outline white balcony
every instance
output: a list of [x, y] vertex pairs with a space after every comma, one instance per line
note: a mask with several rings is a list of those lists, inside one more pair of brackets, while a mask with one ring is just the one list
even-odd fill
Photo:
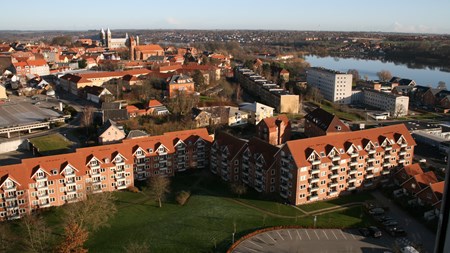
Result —
[[400, 144], [400, 147], [402, 148], [407, 147], [407, 143], [404, 143]]
[[397, 162], [400, 163], [405, 163], [405, 159], [401, 159]]
[[75, 187], [69, 188], [67, 187], [65, 191], [67, 195], [68, 194], [71, 194], [76, 192], [76, 188]]
[[313, 195], [315, 196], [309, 196], [308, 199], [310, 201], [315, 201], [319, 199], [319, 196], [317, 195]]
[[406, 151], [402, 151], [400, 152], [399, 153], [400, 156], [406, 155], [407, 152]]
[[333, 165], [329, 168], [331, 168], [331, 170], [336, 170], [340, 168], [340, 165]]
[[390, 146], [386, 146], [385, 149], [387, 151], [392, 150], [392, 147]]
[[384, 159], [388, 159], [391, 158], [391, 154], [385, 154], [384, 157]]
[[328, 195], [333, 196], [338, 194], [338, 191], [334, 190], [335, 191], [330, 191], [328, 194]]
[[124, 184], [122, 185], [117, 185], [117, 189], [121, 190], [122, 189], [126, 189], [126, 185]]
[[353, 169], [349, 171], [349, 175], [352, 175], [357, 173], [357, 170], [355, 169]]
[[244, 177], [242, 178], [242, 182], [243, 182], [247, 184], [249, 183], [248, 178]]
[[44, 176], [40, 177], [36, 176], [36, 181], [39, 182], [45, 181], [48, 179]]
[[223, 175], [227, 175], [228, 173], [227, 169], [221, 169], [221, 174]]
[[375, 162], [375, 158], [368, 158], [367, 162]]
[[318, 183], [320, 180], [320, 178], [311, 178], [309, 179], [310, 183]]
[[357, 181], [357, 179], [355, 178], [349, 178], [348, 183], [353, 183]]
[[9, 201], [17, 199], [17, 195], [15, 193], [11, 195], [10, 194], [6, 194], [5, 192], [4, 197], [4, 199], [7, 201]]
[[282, 179], [286, 181], [290, 180], [289, 179], [288, 175], [286, 174], [281, 174], [281, 179]]
[[255, 189], [256, 191], [261, 192], [263, 191], [262, 186], [263, 185], [255, 185]]
[[256, 178], [255, 181], [256, 184], [260, 184], [261, 186], [262, 183], [262, 179], [260, 179]]
[[287, 198], [288, 196], [287, 197], [287, 192], [285, 192], [281, 191], [280, 194], [281, 197], [283, 198]]
[[319, 190], [320, 187], [316, 186], [312, 186], [314, 187], [310, 187], [310, 192], [314, 192]]
[[51, 206], [50, 201], [49, 202], [47, 198], [47, 201], [43, 202], [40, 203], [39, 207], [42, 208], [50, 207]]
[[66, 180], [64, 184], [66, 185], [64, 186], [69, 186], [76, 185], [76, 183], [75, 178], [74, 178], [70, 180]]
[[255, 174], [258, 176], [263, 176], [263, 174], [261, 170], [255, 170]]
[[337, 173], [333, 174], [331, 174], [330, 177], [332, 179], [340, 177], [339, 176], [339, 174]]
[[348, 187], [347, 190], [348, 191], [356, 190], [356, 186], [350, 186], [352, 187]]
[[340, 160], [340, 156], [333, 156], [332, 159], [332, 161], [336, 161]]
[[368, 166], [366, 169], [366, 171], [372, 171], [374, 168], [374, 166]]
[[99, 175], [100, 175], [100, 169], [91, 169], [90, 175], [91, 174], [92, 176]]
[[311, 169], [311, 174], [315, 174], [320, 173], [320, 169], [318, 168], [316, 169]]
[[290, 162], [290, 160], [286, 157], [282, 157], [281, 161], [282, 159], [282, 162], [289, 164]]
[[17, 187], [16, 189], [16, 186], [12, 186], [10, 187], [4, 188], [4, 191], [7, 192], [16, 191]]
[[387, 175], [390, 174], [390, 170], [383, 170], [382, 173], [383, 175]]
[[228, 166], [227, 162], [223, 161], [221, 163], [223, 167], [227, 167]]
[[384, 162], [383, 167], [389, 167], [390, 165], [390, 163], [385, 163]]
[[352, 152], [351, 157], [356, 157], [360, 154], [356, 153], [353, 153]]
[[38, 199], [45, 199], [49, 198], [49, 193], [46, 191], [45, 193], [39, 194], [37, 195]]
[[350, 166], [357, 166], [358, 164], [358, 162], [356, 161], [351, 161], [350, 164]]
[[315, 160], [311, 161], [312, 165], [319, 165], [321, 162], [321, 160]]
[[286, 185], [280, 185], [280, 188], [286, 190], [287, 191], [288, 190], [288, 186]]
[[368, 154], [372, 154], [376, 153], [376, 150], [372, 149], [368, 151]]
[[330, 184], [329, 182], [329, 187], [337, 187], [338, 186], [338, 182], [331, 182]]
[[365, 179], [370, 179], [374, 177], [374, 175], [373, 174], [369, 174], [365, 176]]
[[6, 210], [10, 212], [18, 211], [19, 210], [19, 206], [16, 204], [12, 205], [9, 205], [5, 207]]

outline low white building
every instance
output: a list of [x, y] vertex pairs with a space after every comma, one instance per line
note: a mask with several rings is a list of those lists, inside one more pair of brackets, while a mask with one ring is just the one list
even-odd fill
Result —
[[251, 124], [257, 125], [260, 121], [266, 118], [272, 117], [273, 115], [274, 108], [263, 104], [261, 103], [255, 102], [253, 103], [244, 103], [239, 105], [239, 109], [248, 113], [249, 113], [248, 118], [248, 122]]
[[375, 107], [390, 113], [391, 117], [400, 117], [408, 115], [409, 97], [405, 96], [397, 95], [395, 94], [382, 92], [374, 90], [363, 90], [363, 103], [370, 106]]

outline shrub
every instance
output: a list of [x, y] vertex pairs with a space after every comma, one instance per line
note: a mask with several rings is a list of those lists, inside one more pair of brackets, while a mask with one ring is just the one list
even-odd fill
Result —
[[191, 194], [190, 192], [186, 191], [181, 191], [177, 193], [176, 200], [179, 205], [184, 205], [187, 201], [189, 198]]
[[134, 186], [130, 186], [126, 189], [129, 191], [134, 193], [138, 193], [139, 191], [140, 190], [136, 187]]

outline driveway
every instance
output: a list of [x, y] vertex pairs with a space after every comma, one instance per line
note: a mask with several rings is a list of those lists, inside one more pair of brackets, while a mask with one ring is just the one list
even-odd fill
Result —
[[381, 205], [389, 207], [389, 216], [397, 220], [399, 223], [405, 230], [408, 234], [409, 241], [417, 243], [421, 243], [423, 246], [423, 252], [434, 253], [434, 246], [436, 238], [436, 234], [431, 232], [429, 229], [416, 220], [410, 215], [399, 207], [391, 200], [383, 195], [380, 191], [376, 191], [371, 194], [381, 203]]

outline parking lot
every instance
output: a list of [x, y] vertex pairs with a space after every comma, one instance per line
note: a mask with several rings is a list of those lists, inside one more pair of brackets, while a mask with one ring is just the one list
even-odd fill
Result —
[[232, 252], [235, 253], [274, 252], [324, 252], [385, 252], [393, 247], [394, 240], [388, 236], [383, 236], [380, 238], [365, 237], [361, 235], [357, 229], [282, 229], [265, 232], [256, 235], [240, 243]]

